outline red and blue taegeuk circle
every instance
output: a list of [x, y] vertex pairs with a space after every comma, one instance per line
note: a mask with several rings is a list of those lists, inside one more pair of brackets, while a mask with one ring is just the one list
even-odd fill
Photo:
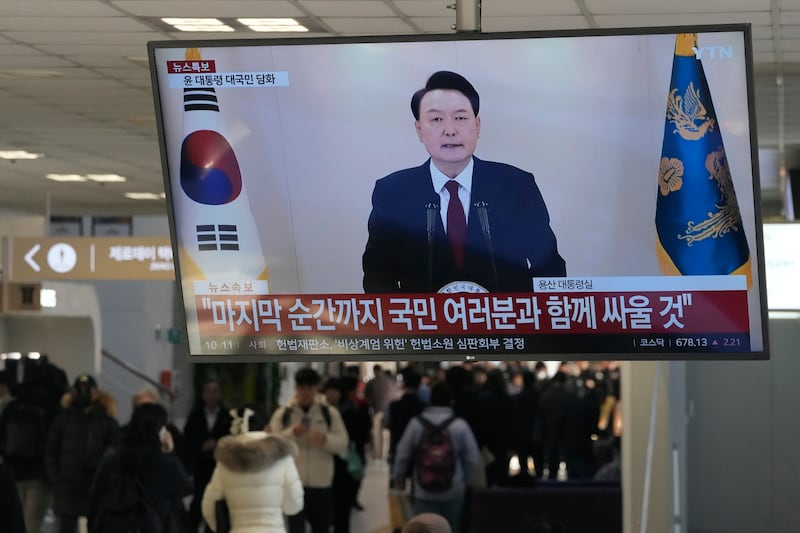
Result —
[[222, 205], [235, 201], [242, 189], [242, 176], [237, 160], [232, 148], [226, 139], [217, 132], [209, 130], [198, 130], [187, 135], [182, 144], [181, 152], [180, 181], [183, 190], [193, 201], [207, 205]]

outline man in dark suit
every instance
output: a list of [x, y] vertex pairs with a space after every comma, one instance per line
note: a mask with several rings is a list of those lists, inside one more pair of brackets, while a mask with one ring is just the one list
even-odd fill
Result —
[[[188, 466], [193, 478], [195, 492], [189, 510], [189, 528], [192, 532], [196, 532], [202, 520], [201, 511], [201, 502], [205, 488], [210, 480], [216, 465], [214, 454], [218, 440], [229, 434], [232, 418], [227, 408], [222, 401], [221, 383], [215, 379], [208, 379], [203, 383], [201, 391], [201, 401], [189, 414], [184, 427], [184, 436]], [[204, 524], [204, 531], [209, 532], [208, 526]]]
[[467, 79], [456, 73], [441, 70], [430, 77], [425, 87], [414, 94], [411, 101], [417, 134], [431, 158], [419, 167], [398, 171], [377, 181], [372, 196], [372, 210], [368, 223], [369, 237], [363, 256], [364, 292], [397, 292], [474, 291], [483, 289], [495, 292], [533, 291], [532, 277], [553, 277], [566, 275], [565, 263], [559, 254], [546, 207], [532, 174], [506, 164], [484, 161], [473, 156], [480, 132], [479, 95]]

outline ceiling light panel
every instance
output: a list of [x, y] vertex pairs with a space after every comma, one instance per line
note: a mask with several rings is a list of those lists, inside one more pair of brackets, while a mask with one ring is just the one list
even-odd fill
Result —
[[232, 32], [236, 30], [224, 23], [220, 20], [215, 18], [162, 18], [161, 20], [166, 23], [181, 31], [190, 32]]

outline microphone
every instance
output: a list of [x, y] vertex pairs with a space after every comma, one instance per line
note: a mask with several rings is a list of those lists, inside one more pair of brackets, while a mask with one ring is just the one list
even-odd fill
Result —
[[425, 205], [426, 211], [426, 222], [427, 220], [426, 230], [428, 250], [427, 273], [427, 278], [428, 292], [433, 292], [433, 267], [434, 245], [434, 236], [436, 221], [436, 219], [439, 215], [439, 204], [432, 202], [430, 202]]
[[488, 214], [488, 202], [484, 201], [480, 201], [473, 204], [476, 210], [479, 220], [481, 226], [481, 230], [488, 249], [494, 284], [494, 289], [498, 291], [499, 281], [497, 271], [490, 226]]

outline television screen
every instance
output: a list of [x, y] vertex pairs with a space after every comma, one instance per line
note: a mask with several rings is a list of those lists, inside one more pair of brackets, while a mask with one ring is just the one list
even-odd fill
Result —
[[199, 360], [330, 360], [621, 359], [768, 358], [752, 82], [750, 25], [567, 32], [429, 35], [354, 38], [152, 42], [148, 45], [173, 243], [191, 356]]

